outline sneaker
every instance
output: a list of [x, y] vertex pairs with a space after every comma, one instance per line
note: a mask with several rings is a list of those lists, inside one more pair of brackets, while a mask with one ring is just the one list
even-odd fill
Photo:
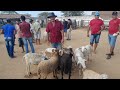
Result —
[[16, 58], [16, 56], [9, 56], [12, 58]]
[[106, 59], [111, 59], [111, 55], [109, 54]]
[[110, 55], [114, 56], [114, 53], [110, 54], [111, 53], [109, 53], [105, 55]]

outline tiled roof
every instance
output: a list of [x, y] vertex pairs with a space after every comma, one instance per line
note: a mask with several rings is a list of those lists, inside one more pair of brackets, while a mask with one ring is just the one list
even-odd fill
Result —
[[[1, 18], [4, 19], [8, 18], [12, 19], [16, 18], [20, 18], [22, 14], [0, 14], [0, 20]], [[31, 17], [27, 15], [23, 15], [27, 18], [25, 19], [30, 19]]]

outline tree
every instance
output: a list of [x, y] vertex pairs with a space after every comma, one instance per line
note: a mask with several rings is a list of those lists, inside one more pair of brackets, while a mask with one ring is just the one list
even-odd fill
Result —
[[[39, 18], [43, 21], [41, 24], [42, 28], [45, 24], [45, 27], [47, 23], [47, 19], [49, 12], [43, 12], [39, 14], [38, 13]], [[45, 23], [44, 21], [45, 19]]]
[[1, 11], [1, 14], [19, 14], [15, 11]]
[[37, 15], [39, 16], [39, 17], [44, 20], [45, 19], [47, 19], [49, 12], [43, 12]]
[[64, 14], [62, 15], [66, 17], [69, 16], [82, 16], [84, 13], [84, 11], [60, 11]]

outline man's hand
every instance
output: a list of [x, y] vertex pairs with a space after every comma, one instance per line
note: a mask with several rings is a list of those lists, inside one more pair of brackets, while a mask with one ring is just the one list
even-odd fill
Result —
[[89, 34], [87, 34], [87, 37], [89, 37]]
[[50, 41], [47, 41], [47, 45], [50, 46]]
[[100, 34], [101, 32], [102, 31], [98, 31], [97, 34]]
[[64, 44], [64, 39], [63, 40], [62, 38], [61, 43]]

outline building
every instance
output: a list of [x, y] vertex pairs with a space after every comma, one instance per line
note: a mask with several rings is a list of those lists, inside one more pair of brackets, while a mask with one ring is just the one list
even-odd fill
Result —
[[[14, 22], [18, 19], [20, 19], [21, 15], [22, 15], [24, 14], [0, 14], [0, 21], [2, 21], [6, 22], [6, 18], [7, 20], [8, 18], [12, 20]], [[29, 15], [24, 15], [26, 17], [26, 21], [30, 21], [28, 20], [32, 17]]]
[[72, 21], [76, 20], [77, 26], [78, 27], [85, 27], [89, 25], [90, 19], [91, 21], [94, 17], [94, 15], [85, 15], [83, 16], [77, 16], [63, 17], [59, 17], [55, 18], [61, 21], [63, 21], [64, 18], [66, 20], [71, 19]]

